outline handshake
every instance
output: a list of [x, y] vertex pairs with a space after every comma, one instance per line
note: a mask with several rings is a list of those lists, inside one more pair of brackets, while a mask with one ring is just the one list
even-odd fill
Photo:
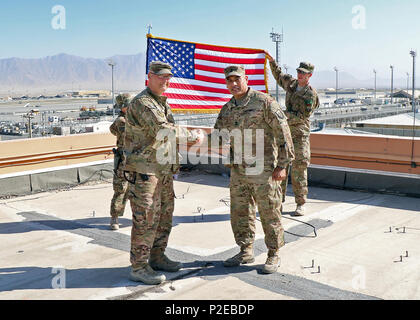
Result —
[[201, 129], [192, 129], [191, 132], [196, 143], [202, 143], [206, 135], [205, 131]]

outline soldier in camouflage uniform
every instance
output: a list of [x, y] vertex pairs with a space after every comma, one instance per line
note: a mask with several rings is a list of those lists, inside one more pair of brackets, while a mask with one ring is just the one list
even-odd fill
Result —
[[129, 198], [133, 215], [132, 222], [130, 260], [132, 267], [130, 278], [134, 281], [139, 281], [149, 284], [159, 284], [165, 280], [165, 276], [154, 271], [159, 270], [175, 272], [181, 268], [183, 264], [171, 260], [164, 254], [172, 226], [172, 218], [174, 207], [173, 175], [179, 168], [179, 163], [164, 163], [159, 155], [162, 150], [170, 152], [175, 146], [158, 137], [164, 131], [173, 135], [177, 142], [181, 139], [196, 141], [203, 139], [204, 135], [201, 130], [190, 131], [174, 124], [174, 118], [166, 97], [162, 95], [168, 87], [172, 74], [170, 65], [156, 60], [149, 65], [148, 80], [148, 87], [131, 100], [126, 117], [126, 129], [124, 145], [125, 162], [124, 170], [129, 182]]
[[124, 94], [121, 94], [116, 97], [116, 104], [114, 107], [118, 106], [120, 109], [120, 113], [110, 127], [110, 132], [117, 137], [117, 148], [113, 148], [114, 156], [114, 167], [113, 186], [114, 194], [111, 202], [111, 206], [110, 210], [111, 218], [110, 226], [111, 230], [119, 230], [118, 217], [123, 216], [128, 195], [128, 183], [124, 177], [122, 168], [123, 160], [123, 150], [125, 126], [125, 115], [129, 102], [128, 95]]
[[[297, 70], [298, 79], [293, 78], [291, 75], [283, 73], [280, 66], [278, 66], [275, 60], [266, 52], [269, 60], [272, 73], [277, 82], [286, 92], [286, 114], [293, 140], [295, 153], [295, 160], [292, 162], [291, 167], [287, 166], [287, 173], [291, 175], [292, 186], [297, 206], [294, 215], [299, 216], [304, 215], [304, 206], [308, 193], [307, 168], [310, 163], [310, 123], [309, 118], [320, 103], [316, 90], [309, 85], [309, 79], [312, 75], [314, 67], [311, 63], [305, 62], [301, 62]], [[287, 186], [287, 178], [282, 183], [283, 201], [284, 203]]]
[[[247, 161], [245, 153], [235, 149], [234, 137], [230, 136], [231, 156], [239, 151], [242, 155], [242, 159], [231, 161], [230, 194], [231, 225], [236, 243], [240, 246], [240, 253], [224, 261], [224, 266], [231, 267], [254, 262], [253, 246], [255, 235], [256, 205], [259, 212], [265, 236], [265, 243], [268, 249], [268, 256], [262, 272], [267, 273], [276, 272], [280, 263], [279, 250], [284, 244], [284, 232], [281, 222], [281, 188], [280, 181], [286, 178], [286, 166], [294, 157], [292, 140], [286, 118], [280, 106], [273, 98], [266, 94], [248, 87], [248, 79], [242, 66], [229, 66], [224, 69], [228, 91], [234, 95], [229, 102], [221, 109], [214, 128], [220, 130], [226, 129], [230, 132], [239, 130], [244, 141], [244, 151], [247, 144], [253, 152], [258, 149], [258, 142], [263, 150], [254, 163]], [[258, 163], [258, 159], [262, 161], [262, 171], [251, 173], [246, 171]], [[246, 129], [250, 129], [253, 136], [252, 140], [247, 141], [245, 135]], [[257, 134], [257, 130], [262, 130], [263, 141]]]

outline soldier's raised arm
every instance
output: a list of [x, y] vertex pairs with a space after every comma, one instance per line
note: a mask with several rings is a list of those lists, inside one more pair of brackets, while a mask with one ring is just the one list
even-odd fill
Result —
[[273, 76], [278, 84], [284, 89], [287, 90], [286, 88], [289, 86], [294, 79], [291, 75], [283, 73], [281, 68], [270, 54], [266, 51], [265, 50], [265, 54], [266, 54], [270, 64], [270, 68], [272, 72]]

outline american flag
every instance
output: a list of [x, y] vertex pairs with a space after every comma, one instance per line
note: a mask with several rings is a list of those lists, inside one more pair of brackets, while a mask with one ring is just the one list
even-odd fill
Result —
[[167, 90], [164, 94], [167, 98], [173, 112], [182, 113], [217, 113], [225, 103], [230, 100], [232, 96], [226, 88], [224, 68], [230, 65], [243, 65], [246, 71], [249, 86], [258, 91], [267, 92], [267, 86], [265, 68], [266, 60], [264, 51], [260, 49], [250, 49], [186, 42], [176, 40], [154, 37], [149, 34], [148, 38], [146, 68], [146, 74], [151, 61], [162, 61], [168, 63], [173, 67], [172, 71], [174, 75]]

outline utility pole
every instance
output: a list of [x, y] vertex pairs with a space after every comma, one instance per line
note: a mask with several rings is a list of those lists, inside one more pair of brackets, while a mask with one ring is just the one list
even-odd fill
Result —
[[376, 90], [377, 92], [376, 85], [376, 74], [378, 72], [374, 69], [373, 68], [374, 76], [374, 98], [376, 101]]
[[115, 118], [115, 114], [114, 101], [114, 83], [113, 74], [114, 66], [117, 64], [110, 59], [108, 62], [108, 65], [111, 66], [112, 85], [112, 106], [113, 114], [113, 118]]
[[413, 116], [413, 134], [412, 132], [413, 138], [412, 142], [411, 161], [411, 166], [412, 168], [416, 168], [417, 164], [414, 160], [414, 140], [415, 134], [416, 114], [416, 110], [417, 112], [415, 97], [415, 60], [417, 53], [416, 51], [412, 50], [411, 49], [410, 54], [413, 58], [413, 65], [412, 78], [413, 76], [412, 85], [412, 96]]
[[[280, 65], [279, 58], [279, 44], [283, 42], [283, 28], [281, 35], [280, 33], [276, 33], [274, 32], [274, 28], [272, 28], [272, 32], [270, 34], [272, 41], [276, 43], [276, 61], [278, 65]], [[278, 92], [279, 90], [278, 85], [276, 82], [276, 97], [277, 103], [279, 100]]]
[[394, 66], [392, 65], [390, 65], [391, 73], [391, 105], [393, 102], [393, 74]]
[[286, 71], [286, 75], [288, 73], [288, 69], [289, 67], [285, 64], [283, 64], [283, 67]]
[[334, 71], [336, 72], [336, 100], [338, 100], [338, 71], [339, 71], [337, 67], [334, 67]]
[[34, 118], [34, 114], [38, 113], [38, 111], [34, 109], [34, 110], [29, 111], [26, 115], [23, 115], [23, 117], [28, 119], [28, 128], [29, 138], [32, 138], [32, 119]]
[[415, 103], [415, 60], [417, 53], [416, 51], [412, 50], [409, 52], [413, 59], [413, 63], [412, 78], [412, 104], [413, 108], [414, 118], [415, 119], [416, 108]]

